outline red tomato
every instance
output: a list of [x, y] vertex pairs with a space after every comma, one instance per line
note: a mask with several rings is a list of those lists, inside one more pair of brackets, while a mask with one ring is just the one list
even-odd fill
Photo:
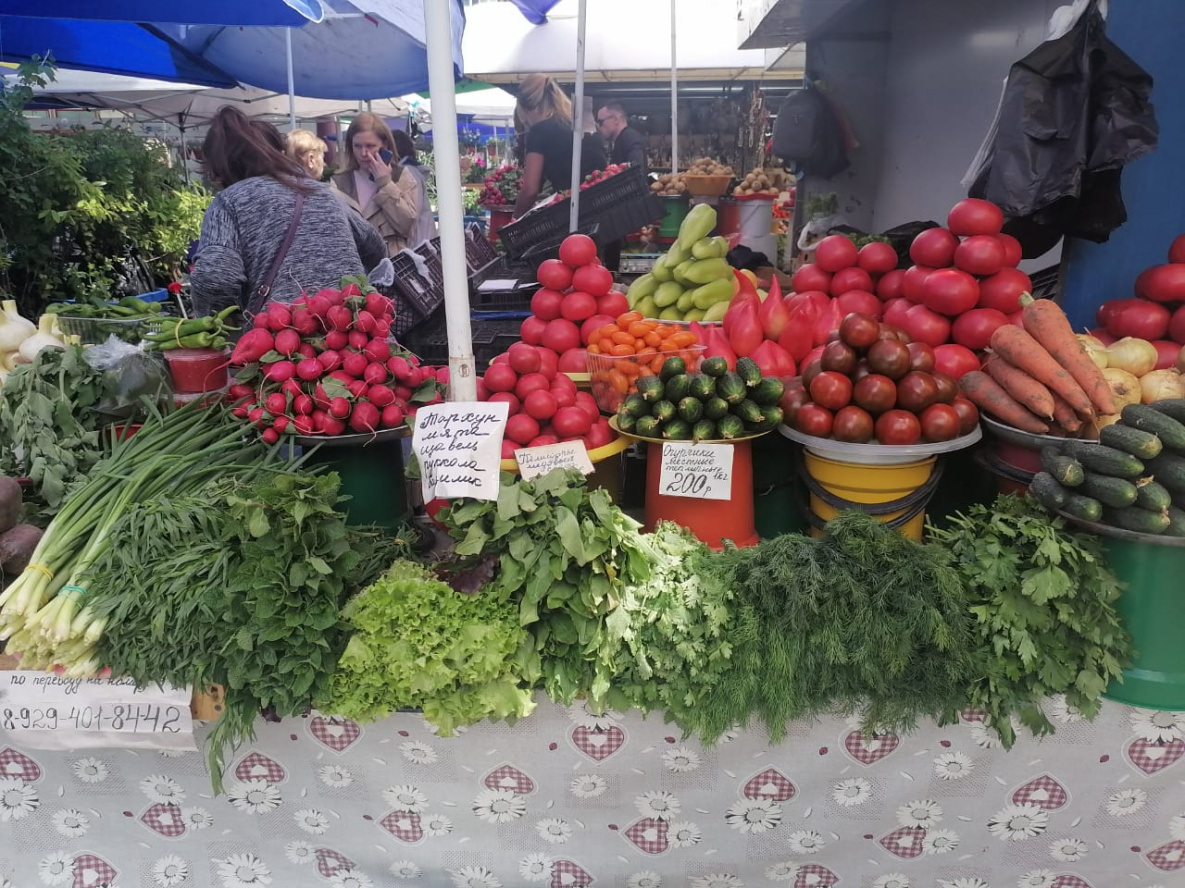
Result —
[[1020, 263], [1023, 258], [1023, 252], [1021, 244], [1016, 238], [1011, 235], [1001, 233], [994, 236], [999, 240], [1004, 252], [1004, 257], [1003, 266], [1014, 268]]
[[870, 373], [857, 381], [853, 389], [853, 402], [858, 406], [873, 415], [877, 416], [893, 408], [896, 404], [897, 394], [896, 385], [893, 380], [882, 374]]
[[[586, 292], [575, 290], [564, 295], [561, 305], [561, 314], [563, 318], [576, 323], [583, 322], [597, 313], [597, 301], [593, 296]], [[586, 269], [578, 269], [578, 274]]]
[[601, 419], [601, 415], [600, 410], [593, 396], [589, 392], [577, 390], [574, 406], [585, 411], [590, 417], [591, 421], [595, 424]]
[[628, 301], [625, 295], [615, 290], [610, 290], [608, 293], [598, 299], [597, 313], [614, 318], [629, 311], [629, 306]]
[[953, 378], [946, 374], [935, 370], [932, 374], [938, 390], [937, 403], [950, 404], [959, 393], [958, 384]]
[[954, 317], [975, 307], [979, 300], [979, 283], [967, 272], [952, 268], [936, 270], [926, 278], [923, 288], [922, 303], [931, 310], [948, 317]]
[[542, 362], [539, 352], [535, 347], [524, 342], [512, 344], [507, 352], [507, 362], [517, 374], [529, 374], [538, 372]]
[[920, 413], [938, 400], [938, 387], [931, 374], [915, 370], [909, 372], [897, 382], [897, 406], [913, 413]]
[[956, 380], [961, 379], [964, 374], [971, 371], [980, 369], [980, 361], [974, 352], [962, 345], [954, 344], [943, 344], [935, 347], [935, 367], [936, 371], [947, 374]]
[[534, 315], [524, 319], [520, 328], [520, 336], [524, 342], [533, 345], [540, 345], [544, 331], [548, 322]]
[[538, 372], [526, 374], [519, 379], [515, 386], [514, 393], [522, 402], [532, 391], [545, 390], [549, 390], [550, 382], [546, 376]]
[[508, 418], [505, 429], [505, 436], [523, 447], [539, 435], [539, 426], [537, 421], [529, 415], [522, 413], [518, 413]]
[[829, 290], [831, 274], [821, 269], [819, 265], [813, 263], [801, 266], [794, 274], [791, 279], [791, 285], [796, 293], [804, 293], [810, 291], [821, 291], [825, 293]]
[[576, 324], [567, 319], [559, 318], [548, 322], [542, 336], [541, 344], [560, 355], [569, 349], [580, 347], [580, 332]]
[[1168, 329], [1168, 335], [1174, 341], [1180, 344], [1185, 344], [1185, 305], [1178, 307], [1171, 317]]
[[1170, 263], [1185, 263], [1185, 235], [1178, 235], [1172, 242], [1169, 249], [1167, 258]]
[[1135, 284], [1135, 296], [1157, 302], [1176, 302], [1185, 300], [1185, 265], [1179, 262], [1151, 267], [1139, 275]]
[[784, 412], [784, 422], [791, 427], [796, 427], [796, 417], [800, 408], [810, 402], [809, 394], [801, 383], [787, 387], [778, 405]]
[[556, 375], [558, 367], [558, 355], [553, 351], [538, 345], [536, 350], [540, 353], [541, 363], [539, 372], [551, 381]]
[[513, 416], [520, 411], [521, 403], [515, 394], [509, 391], [500, 391], [491, 395], [488, 400], [492, 403], [504, 402], [509, 405], [509, 416]]
[[939, 442], [952, 440], [960, 435], [961, 418], [959, 412], [952, 405], [940, 403], [934, 403], [923, 411], [919, 418], [922, 432], [922, 439], [927, 442]]
[[961, 236], [984, 235], [992, 235], [1000, 233], [1004, 222], [1003, 214], [999, 207], [989, 201], [972, 198], [968, 198], [955, 203], [948, 216], [948, 227], [955, 234]]
[[859, 313], [867, 315], [875, 319], [881, 316], [883, 309], [881, 301], [871, 292], [860, 290], [850, 290], [836, 298], [841, 317], [845, 317], [852, 313]]
[[558, 259], [573, 269], [590, 264], [597, 259], [597, 250], [595, 242], [585, 234], [570, 234], [561, 244]]
[[1009, 315], [1020, 309], [1020, 298], [1023, 294], [1031, 292], [1032, 282], [1026, 273], [1014, 268], [1002, 268], [999, 272], [979, 282], [979, 298], [978, 307], [995, 309]]
[[977, 407], [967, 398], [959, 396], [953, 400], [951, 405], [957, 412], [960, 420], [959, 429], [960, 436], [970, 434], [979, 423], [979, 415]]
[[857, 406], [848, 405], [842, 408], [836, 412], [833, 422], [833, 435], [836, 440], [853, 443], [866, 443], [872, 439], [874, 430], [874, 422], [872, 416], [866, 411]]
[[546, 321], [550, 321], [560, 317], [563, 298], [563, 294], [558, 291], [545, 288], [537, 291], [533, 295], [530, 303], [532, 314]]
[[607, 445], [612, 442], [614, 435], [606, 419], [602, 418], [593, 424], [585, 438], [586, 448], [592, 450]]
[[795, 428], [804, 434], [825, 438], [830, 436], [833, 426], [833, 414], [825, 408], [813, 402], [808, 402], [799, 408], [795, 417]]
[[909, 445], [916, 444], [921, 438], [921, 427], [920, 422], [914, 414], [904, 410], [894, 409], [888, 411], [876, 419], [875, 426], [875, 434], [879, 443], [887, 445]]
[[518, 375], [507, 362], [490, 363], [483, 377], [487, 388], [492, 392], [511, 392], [517, 383]]
[[1176, 367], [1178, 358], [1182, 350], [1182, 346], [1176, 342], [1161, 339], [1152, 341], [1152, 345], [1157, 349], [1158, 358], [1154, 368], [1156, 370], [1173, 368]]
[[833, 273], [852, 266], [856, 265], [858, 258], [858, 251], [853, 241], [846, 236], [837, 234], [825, 237], [817, 244], [815, 252], [815, 263], [824, 271]]
[[877, 283], [875, 292], [879, 299], [886, 302], [904, 296], [903, 284], [906, 271], [902, 269], [894, 269], [883, 275]]
[[904, 376], [909, 370], [911, 359], [908, 347], [897, 339], [886, 338], [877, 340], [869, 349], [867, 355], [868, 364], [874, 374], [881, 374], [892, 380], [897, 380]]
[[540, 264], [537, 273], [537, 279], [544, 288], [562, 292], [572, 285], [573, 272], [567, 265], [558, 259], [547, 259]]
[[600, 265], [590, 265], [578, 269], [573, 273], [572, 286], [577, 290], [583, 291], [598, 299], [606, 295], [610, 290], [613, 284], [613, 275], [608, 269]]
[[955, 251], [959, 243], [958, 239], [948, 229], [937, 227], [921, 231], [911, 243], [909, 255], [915, 264], [934, 268], [944, 268], [952, 264]]
[[526, 446], [531, 447], [536, 447], [545, 446], [558, 443], [558, 438], [551, 434], [542, 434], [533, 440]]
[[[854, 349], [842, 341], [836, 340], [825, 344], [821, 360], [821, 366], [824, 371], [837, 372], [846, 376], [851, 374], [855, 370], [858, 358]], [[825, 406], [830, 406], [824, 402], [820, 401]]]
[[882, 242], [870, 242], [859, 250], [857, 262], [860, 268], [872, 274], [884, 274], [896, 269], [898, 262], [898, 257], [895, 249], [889, 244]]
[[530, 392], [522, 403], [522, 409], [533, 418], [539, 421], [549, 420], [558, 410], [558, 404], [554, 395], [548, 390], [541, 389]]
[[1161, 304], [1140, 299], [1129, 299], [1122, 302], [1110, 319], [1106, 330], [1120, 338], [1129, 336], [1150, 341], [1165, 338], [1171, 318], [1171, 314], [1168, 308]]
[[976, 308], [957, 317], [952, 324], [952, 337], [956, 343], [963, 345], [973, 350], [980, 351], [988, 348], [992, 334], [999, 327], [1009, 323], [1007, 315], [997, 310], [988, 308]]
[[935, 361], [933, 348], [928, 344], [921, 341], [906, 343], [911, 356], [910, 365], [910, 371], [933, 372]]
[[975, 235], [965, 239], [955, 250], [954, 261], [956, 267], [970, 274], [984, 276], [993, 275], [1003, 267], [1005, 260], [1005, 248], [998, 236], [986, 235]]
[[888, 301], [884, 305], [881, 320], [885, 323], [893, 326], [900, 327], [904, 320], [906, 312], [915, 304], [902, 296]]
[[829, 291], [831, 295], [837, 297], [844, 293], [853, 290], [870, 291], [873, 287], [872, 279], [868, 272], [858, 267], [849, 267], [839, 270], [834, 274], [830, 283]]
[[858, 312], [850, 312], [844, 318], [840, 325], [839, 332], [840, 341], [854, 349], [865, 349], [869, 347], [877, 340], [880, 330], [880, 324], [870, 315]]
[[850, 403], [853, 389], [851, 380], [842, 373], [834, 371], [822, 371], [810, 381], [809, 390], [812, 400], [821, 406], [832, 411], [838, 410]]
[[576, 406], [560, 407], [553, 418], [552, 423], [557, 435], [562, 438], [579, 437], [587, 434], [592, 424], [592, 420], [586, 411]]
[[946, 317], [931, 310], [924, 305], [915, 305], [907, 311], [902, 327], [913, 341], [921, 341], [935, 347], [948, 341], [950, 332], [950, 322]]
[[902, 296], [915, 304], [923, 302], [924, 285], [929, 275], [937, 269], [928, 266], [916, 265], [905, 271], [902, 280]]
[[566, 373], [588, 373], [587, 351], [582, 348], [574, 348], [566, 351], [559, 357], [557, 368], [559, 372]]

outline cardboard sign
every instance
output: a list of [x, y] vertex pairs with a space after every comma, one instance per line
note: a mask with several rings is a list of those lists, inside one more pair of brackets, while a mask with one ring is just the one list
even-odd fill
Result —
[[583, 442], [562, 442], [554, 444], [530, 448], [515, 449], [515, 456], [521, 476], [525, 480], [530, 480], [558, 468], [575, 468], [588, 476], [594, 469]]
[[104, 748], [127, 748], [161, 750], [196, 750], [190, 706], [191, 689], [152, 685], [139, 689], [131, 679], [73, 679], [35, 671], [0, 671], [0, 733], [6, 733], [16, 742], [31, 748], [57, 750]]
[[730, 500], [732, 495], [732, 472], [734, 449], [732, 444], [679, 442], [667, 442], [662, 445], [662, 453], [658, 493], [668, 496], [716, 500]]
[[509, 411], [508, 403], [451, 402], [419, 408], [417, 413], [412, 446], [420, 465], [423, 500], [465, 498], [496, 500], [498, 495], [502, 439]]

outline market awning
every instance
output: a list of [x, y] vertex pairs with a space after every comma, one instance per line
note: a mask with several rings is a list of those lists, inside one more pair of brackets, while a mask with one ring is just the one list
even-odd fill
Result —
[[98, 20], [123, 23], [138, 22], [206, 23], [233, 26], [299, 27], [309, 21], [320, 22], [326, 13], [320, 0], [205, 0], [197, 3], [181, 3], [176, 0], [0, 0], [0, 15], [50, 19]]
[[560, 0], [509, 0], [512, 4], [518, 8], [526, 19], [533, 24], [542, 24], [548, 21], [547, 15], [548, 11], [557, 4]]

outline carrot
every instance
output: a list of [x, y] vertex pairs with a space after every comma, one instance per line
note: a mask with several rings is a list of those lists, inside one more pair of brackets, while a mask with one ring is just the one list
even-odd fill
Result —
[[1036, 341], [1040, 343], [1061, 366], [1067, 370], [1086, 394], [1100, 415], [1114, 414], [1116, 410], [1113, 394], [1101, 370], [1091, 359], [1076, 336], [1063, 310], [1050, 299], [1034, 299], [1023, 307], [1022, 316], [1024, 328]]
[[1009, 324], [997, 328], [992, 335], [990, 343], [992, 350], [1010, 363], [1026, 372], [1049, 389], [1063, 397], [1081, 416], [1094, 417], [1094, 408], [1090, 399], [1067, 369], [1062, 368], [1045, 348], [1021, 327]]
[[1084, 425], [1071, 406], [1059, 396], [1051, 393], [1054, 401], [1054, 410], [1053, 417], [1055, 423], [1071, 436], [1076, 436]]
[[1011, 396], [1037, 416], [1045, 420], [1053, 419], [1054, 413], [1054, 398], [1046, 387], [1028, 374], [996, 355], [991, 357], [984, 365], [983, 369]]
[[991, 377], [983, 371], [972, 371], [965, 374], [959, 381], [960, 387], [969, 399], [978, 407], [1003, 422], [1016, 428], [1037, 434], [1045, 434], [1049, 432], [1049, 427], [1013, 398]]

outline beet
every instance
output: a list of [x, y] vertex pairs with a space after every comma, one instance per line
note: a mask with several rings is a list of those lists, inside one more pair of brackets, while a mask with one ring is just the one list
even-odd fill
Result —
[[3, 533], [16, 526], [20, 519], [22, 507], [22, 491], [20, 485], [15, 479], [5, 476], [0, 476], [0, 533]]
[[42, 530], [34, 526], [25, 524], [17, 524], [0, 535], [0, 566], [6, 574], [11, 575], [22, 572], [28, 565], [35, 550], [42, 536]]

